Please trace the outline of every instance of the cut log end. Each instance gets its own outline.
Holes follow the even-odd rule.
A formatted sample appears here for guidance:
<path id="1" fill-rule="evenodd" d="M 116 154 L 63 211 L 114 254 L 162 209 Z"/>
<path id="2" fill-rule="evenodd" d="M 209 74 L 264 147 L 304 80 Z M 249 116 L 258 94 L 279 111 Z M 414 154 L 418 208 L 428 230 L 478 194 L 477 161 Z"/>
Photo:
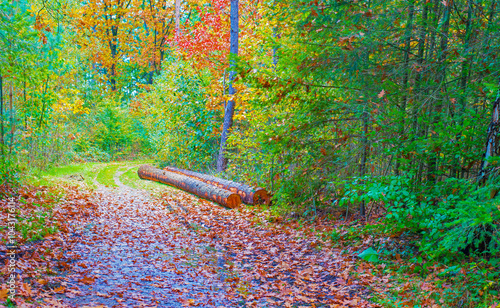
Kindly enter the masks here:
<path id="1" fill-rule="evenodd" d="M 233 209 L 234 208 L 238 208 L 241 204 L 241 200 L 240 196 L 236 194 L 232 194 L 227 198 L 227 202 L 226 203 L 228 207 Z"/>
<path id="2" fill-rule="evenodd" d="M 258 189 L 260 190 L 256 190 L 253 195 L 253 204 L 255 205 L 260 204 L 269 205 L 270 203 L 270 198 L 266 190 L 262 189 Z"/>

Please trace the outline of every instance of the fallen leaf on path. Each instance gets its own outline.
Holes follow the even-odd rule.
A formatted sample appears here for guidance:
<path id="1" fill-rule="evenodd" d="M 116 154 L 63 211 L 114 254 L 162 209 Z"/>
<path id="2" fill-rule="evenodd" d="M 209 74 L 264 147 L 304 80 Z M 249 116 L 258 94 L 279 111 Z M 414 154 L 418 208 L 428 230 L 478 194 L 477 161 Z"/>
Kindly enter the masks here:
<path id="1" fill-rule="evenodd" d="M 110 298 L 111 296 L 112 295 L 101 293 L 102 292 L 98 292 L 95 294 L 101 297 Z"/>
<path id="2" fill-rule="evenodd" d="M 95 282 L 95 279 L 90 277 L 85 277 L 81 279 L 80 280 L 80 281 L 86 284 L 91 284 Z"/>
<path id="3" fill-rule="evenodd" d="M 0 300 L 6 300 L 8 296 L 9 290 L 10 289 L 1 289 L 0 292 Z"/>
<path id="4" fill-rule="evenodd" d="M 55 293 L 64 293 L 64 292 L 66 288 L 63 286 L 61 286 L 53 290 Z"/>

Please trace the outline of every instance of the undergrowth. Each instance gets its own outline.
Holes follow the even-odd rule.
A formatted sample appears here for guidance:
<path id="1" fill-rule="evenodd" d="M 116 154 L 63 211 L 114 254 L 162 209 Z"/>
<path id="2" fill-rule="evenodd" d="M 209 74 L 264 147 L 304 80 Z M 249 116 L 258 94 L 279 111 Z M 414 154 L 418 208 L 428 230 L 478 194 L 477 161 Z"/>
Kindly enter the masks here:
<path id="1" fill-rule="evenodd" d="M 479 186 L 473 181 L 450 178 L 436 185 L 416 189 L 409 177 L 398 176 L 376 178 L 362 178 L 343 184 L 344 193 L 338 204 L 339 208 L 357 207 L 363 202 L 368 209 L 377 208 L 381 214 L 366 222 L 366 216 L 348 224 L 337 222 L 336 228 L 326 234 L 327 238 L 340 246 L 347 245 L 358 246 L 361 250 L 357 253 L 361 263 L 368 262 L 378 266 L 380 276 L 391 277 L 391 287 L 376 296 L 376 301 L 386 307 L 425 307 L 435 305 L 442 307 L 489 307 L 500 302 L 500 198 L 494 197 L 500 186 L 497 178 L 493 178 L 485 185 Z"/>
<path id="2" fill-rule="evenodd" d="M 54 206 L 60 202 L 64 195 L 64 191 L 55 187 L 43 187 L 23 186 L 18 188 L 5 188 L 2 197 L 4 203 L 2 207 L 2 216 L 13 215 L 15 222 L 15 229 L 20 235 L 19 241 L 26 242 L 41 240 L 46 236 L 58 232 L 58 227 L 57 223 L 53 218 L 53 212 Z M 17 204 L 13 213 L 6 203 L 11 198 L 15 198 Z M 1 233 L 2 242 L 7 242 L 7 227 L 3 227 Z"/>

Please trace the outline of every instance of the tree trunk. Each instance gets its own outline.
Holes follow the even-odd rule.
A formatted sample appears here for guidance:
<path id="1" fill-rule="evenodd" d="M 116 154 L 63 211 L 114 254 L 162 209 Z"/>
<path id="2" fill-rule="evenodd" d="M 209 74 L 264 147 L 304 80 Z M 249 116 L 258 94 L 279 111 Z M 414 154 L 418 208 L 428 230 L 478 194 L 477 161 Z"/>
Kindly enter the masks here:
<path id="1" fill-rule="evenodd" d="M 411 40 L 413 28 L 414 6 L 414 0 L 410 2 L 408 17 L 408 25 L 406 26 L 405 37 L 404 42 L 405 46 L 403 58 L 404 65 L 403 70 L 403 89 L 404 93 L 401 104 L 401 115 L 399 131 L 399 137 L 401 138 L 406 135 L 404 133 L 406 125 L 406 113 L 408 98 L 408 93 L 409 71 L 409 65 L 411 46 Z M 401 161 L 399 157 L 397 157 L 395 168 L 395 175 L 399 177 Z"/>
<path id="2" fill-rule="evenodd" d="M 38 125 L 38 128 L 41 128 L 43 123 L 43 121 L 46 105 L 46 96 L 48 84 L 49 78 L 48 80 L 48 75 L 46 81 L 44 91 L 42 98 L 42 109 Z"/>
<path id="3" fill-rule="evenodd" d="M 13 154 L 12 153 L 14 137 L 15 127 L 13 112 L 13 94 L 12 79 L 10 83 L 9 100 L 10 118 L 9 120 L 11 128 L 10 129 L 10 136 L 9 151 L 9 155 Z"/>
<path id="4" fill-rule="evenodd" d="M 138 173 L 140 178 L 154 181 L 170 185 L 196 195 L 197 196 L 214 202 L 229 208 L 235 208 L 239 207 L 241 203 L 241 199 L 239 195 L 230 191 L 213 186 L 188 176 L 159 169 L 153 167 L 148 165 L 144 165 L 139 168 Z"/>
<path id="5" fill-rule="evenodd" d="M 496 99 L 493 105 L 492 116 L 490 124 L 487 131 L 487 135 L 486 148 L 482 163 L 481 164 L 481 168 L 478 177 L 478 181 L 483 184 L 487 179 L 491 170 L 489 167 L 488 159 L 493 156 L 500 156 L 500 149 L 499 142 L 500 132 L 499 134 L 500 126 L 499 118 L 500 110 L 500 90 L 499 88 Z M 499 87 L 500 85 L 500 79 L 499 81 Z"/>
<path id="6" fill-rule="evenodd" d="M 279 47 L 275 46 L 273 48 L 273 69 L 276 70 L 278 62 L 278 56 L 277 54 L 278 48 Z M 278 32 L 276 26 L 273 30 L 273 37 L 275 38 L 276 42 L 279 38 Z"/>
<path id="7" fill-rule="evenodd" d="M 112 22 L 112 26 L 106 29 L 106 33 L 108 36 L 108 43 L 110 51 L 112 62 L 108 72 L 107 73 L 109 82 L 111 86 L 111 89 L 114 93 L 117 89 L 117 65 L 116 67 L 118 56 L 118 44 L 119 40 L 118 35 L 119 30 L 118 26 L 121 19 L 121 15 L 107 14 L 109 15 L 105 15 L 105 20 Z M 107 13 L 109 10 L 109 8 L 105 1 L 104 10 Z M 127 8 L 128 6 L 123 7 Z"/>
<path id="8" fill-rule="evenodd" d="M 230 44 L 230 61 L 230 66 L 231 70 L 229 76 L 229 95 L 234 96 L 236 92 L 233 86 L 234 75 L 236 74 L 235 69 L 235 58 L 238 54 L 238 37 L 239 29 L 238 0 L 231 0 L 231 10 L 230 17 L 231 21 Z M 225 155 L 227 145 L 226 145 L 229 133 L 230 130 L 233 124 L 233 118 L 235 106 L 234 98 L 231 97 L 226 106 L 225 111 L 219 154 L 217 162 L 217 171 L 221 172 L 227 169 L 227 159 Z"/>
<path id="9" fill-rule="evenodd" d="M 188 176 L 203 182 L 223 189 L 228 190 L 239 195 L 244 203 L 252 205 L 257 204 L 269 204 L 269 196 L 266 190 L 262 188 L 257 187 L 253 187 L 243 184 L 200 173 L 187 170 L 170 167 L 165 167 L 164 170 Z"/>
<path id="10" fill-rule="evenodd" d="M 420 101 L 423 96 L 424 98 L 424 91 L 422 88 L 422 68 L 424 61 L 425 50 L 426 44 L 427 30 L 428 8 L 427 3 L 422 3 L 422 22 L 421 26 L 419 30 L 418 47 L 417 61 L 418 67 L 414 82 L 416 90 L 416 102 Z M 419 114 L 421 112 L 418 104 L 414 104 L 412 113 L 413 119 L 413 131 L 416 137 L 420 137 L 424 135 L 424 131 L 421 126 L 418 122 Z M 422 174 L 424 167 L 424 161 L 421 157 L 416 164 L 418 164 L 417 171 L 415 178 L 418 187 L 422 180 Z"/>
<path id="11" fill-rule="evenodd" d="M 23 78 L 25 78 L 23 84 L 23 92 L 24 106 L 27 106 L 27 101 L 26 84 L 26 76 Z M 24 125 L 26 131 L 27 129 L 27 112 L 24 112 Z"/>
<path id="12" fill-rule="evenodd" d="M 175 0 L 175 35 L 177 35 L 179 34 L 180 22 L 180 0 Z"/>
<path id="13" fill-rule="evenodd" d="M 468 10 L 467 17 L 466 30 L 466 34 L 464 40 L 464 55 L 461 67 L 461 74 L 459 82 L 460 96 L 460 111 L 457 116 L 459 125 L 462 126 L 464 121 L 463 121 L 465 114 L 467 102 L 467 86 L 469 75 L 470 62 L 471 62 L 473 56 L 470 51 L 470 42 L 472 30 L 472 8 L 473 4 L 471 0 L 467 0 Z M 459 178 L 464 169 L 461 162 L 461 157 L 454 157 L 453 167 L 451 169 L 451 176 Z M 457 145 L 461 143 L 462 132 L 458 132 L 455 138 Z"/>
<path id="14" fill-rule="evenodd" d="M 443 18 L 442 31 L 440 34 L 441 38 L 440 45 L 440 52 L 438 62 L 437 73 L 439 83 L 437 87 L 441 88 L 442 96 L 435 101 L 432 112 L 432 122 L 431 127 L 433 128 L 439 121 L 443 106 L 443 101 L 445 101 L 446 95 L 446 91 L 445 84 L 447 76 L 447 64 L 449 32 L 451 13 L 451 8 L 453 4 L 451 0 L 442 4 L 445 5 Z M 433 154 L 429 158 L 427 178 L 429 182 L 435 183 L 438 179 L 438 155 L 437 147 L 433 147 Z M 432 136 L 431 139 L 436 137 Z M 433 143 L 430 139 L 429 142 Z"/>
<path id="15" fill-rule="evenodd" d="M 362 118 L 363 122 L 363 132 L 362 143 L 363 151 L 361 159 L 360 170 L 360 177 L 364 176 L 366 172 L 366 164 L 368 156 L 368 148 L 369 150 L 368 138 L 367 133 L 368 135 L 368 114 L 365 109 L 363 112 Z M 365 214 L 365 203 L 363 200 L 360 206 L 360 213 L 363 217 Z"/>

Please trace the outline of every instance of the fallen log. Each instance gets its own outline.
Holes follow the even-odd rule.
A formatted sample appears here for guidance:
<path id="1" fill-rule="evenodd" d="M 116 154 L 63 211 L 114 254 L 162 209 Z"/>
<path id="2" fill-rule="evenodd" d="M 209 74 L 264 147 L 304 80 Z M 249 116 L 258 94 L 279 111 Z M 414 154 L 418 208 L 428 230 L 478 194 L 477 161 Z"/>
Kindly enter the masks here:
<path id="1" fill-rule="evenodd" d="M 219 204 L 229 208 L 238 208 L 241 204 L 241 197 L 237 194 L 227 190 L 211 185 L 188 176 L 155 168 L 148 165 L 143 165 L 138 169 L 138 174 L 141 179 L 145 179 L 155 181 L 173 186 Z"/>
<path id="2" fill-rule="evenodd" d="M 251 186 L 223 179 L 217 177 L 196 172 L 188 170 L 171 167 L 166 166 L 163 170 L 167 171 L 188 176 L 208 184 L 218 187 L 222 189 L 228 190 L 239 195 L 244 203 L 253 205 L 258 204 L 264 204 L 268 205 L 270 200 L 269 196 L 266 190 L 262 188 L 258 187 L 251 187 Z"/>

